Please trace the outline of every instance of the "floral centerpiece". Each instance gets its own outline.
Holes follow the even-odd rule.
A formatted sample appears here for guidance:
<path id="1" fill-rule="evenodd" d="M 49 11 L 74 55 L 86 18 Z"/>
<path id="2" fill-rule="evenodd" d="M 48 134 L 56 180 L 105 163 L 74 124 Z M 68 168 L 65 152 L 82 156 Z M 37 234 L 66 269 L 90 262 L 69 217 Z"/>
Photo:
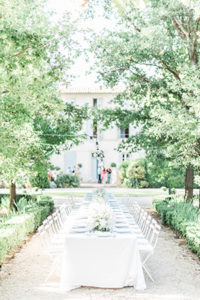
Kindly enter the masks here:
<path id="1" fill-rule="evenodd" d="M 93 197 L 93 202 L 96 202 L 101 204 L 105 204 L 106 202 L 106 193 L 104 189 L 97 189 L 94 194 Z"/>
<path id="2" fill-rule="evenodd" d="M 99 196 L 104 197 L 106 193 L 105 190 L 106 189 L 100 188 L 96 190 L 95 193 L 98 197 Z"/>
<path id="3" fill-rule="evenodd" d="M 89 228 L 94 231 L 109 231 L 112 229 L 113 223 L 113 214 L 112 209 L 107 205 L 108 204 L 95 202 L 90 205 L 88 223 L 89 221 Z"/>

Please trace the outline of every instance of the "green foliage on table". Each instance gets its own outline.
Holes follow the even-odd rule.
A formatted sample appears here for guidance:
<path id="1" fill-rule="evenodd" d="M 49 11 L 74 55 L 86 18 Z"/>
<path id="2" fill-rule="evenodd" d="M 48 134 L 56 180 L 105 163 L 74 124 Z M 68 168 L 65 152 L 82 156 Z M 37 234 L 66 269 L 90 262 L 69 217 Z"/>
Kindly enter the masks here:
<path id="1" fill-rule="evenodd" d="M 4 218 L 0 218 L 0 265 L 2 264 L 7 254 L 24 240 L 27 234 L 31 233 L 36 230 L 46 217 L 52 212 L 54 208 L 54 204 L 51 198 L 44 196 L 40 196 L 35 202 L 35 197 L 31 203 L 24 198 L 21 198 L 21 202 L 20 211 Z"/>
<path id="2" fill-rule="evenodd" d="M 80 180 L 78 176 L 77 175 L 63 174 L 59 174 L 57 177 L 55 182 L 58 188 L 66 188 L 79 187 L 80 185 Z"/>
<path id="3" fill-rule="evenodd" d="M 154 199 L 153 204 L 156 210 L 160 216 L 162 224 L 169 226 L 173 229 L 179 232 L 182 236 L 186 238 L 189 248 L 194 252 L 200 257 L 200 227 L 199 220 L 200 216 L 199 212 L 199 208 L 194 206 L 192 203 L 184 202 L 183 196 L 172 196 L 165 199 Z"/>

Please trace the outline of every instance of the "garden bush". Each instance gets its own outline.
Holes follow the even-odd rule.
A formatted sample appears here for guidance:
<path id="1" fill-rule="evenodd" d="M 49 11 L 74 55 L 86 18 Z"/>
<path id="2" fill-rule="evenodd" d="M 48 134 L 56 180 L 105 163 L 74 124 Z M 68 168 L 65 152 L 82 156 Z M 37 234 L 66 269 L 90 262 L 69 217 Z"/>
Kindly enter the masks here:
<path id="1" fill-rule="evenodd" d="M 127 161 L 125 161 L 120 165 L 119 170 L 120 179 L 122 184 L 124 184 L 124 181 L 128 179 L 127 176 L 126 171 L 128 167 L 129 163 L 128 159 Z"/>
<path id="2" fill-rule="evenodd" d="M 37 163 L 35 167 L 35 171 L 34 171 L 32 176 L 30 178 L 30 183 L 32 187 L 44 188 L 48 188 L 50 187 L 50 183 L 48 177 L 48 166 L 45 164 L 39 164 Z"/>
<path id="3" fill-rule="evenodd" d="M 188 245 L 189 249 L 195 253 L 196 253 L 199 258 L 200 258 L 200 223 L 195 223 L 187 226 L 186 231 L 186 238 Z"/>
<path id="4" fill-rule="evenodd" d="M 111 164 L 111 168 L 115 168 L 117 166 L 115 162 L 112 162 Z"/>
<path id="5" fill-rule="evenodd" d="M 48 174 L 44 175 L 43 174 L 39 174 L 36 176 L 32 176 L 30 180 L 30 183 L 32 187 L 45 188 L 50 188 L 50 183 L 48 178 Z"/>
<path id="6" fill-rule="evenodd" d="M 173 192 L 173 188 L 184 188 L 184 181 L 185 177 L 184 172 L 185 172 L 184 168 L 176 168 L 170 165 L 170 162 L 161 156 L 156 158 L 156 159 L 151 157 L 135 159 L 136 160 L 128 160 L 122 163 L 119 169 L 119 173 L 122 185 L 129 187 L 144 188 L 150 187 L 153 188 L 159 188 L 163 186 L 170 188 Z M 195 188 L 198 185 L 194 185 Z"/>
<path id="7" fill-rule="evenodd" d="M 17 246 L 23 241 L 27 234 L 32 233 L 54 209 L 54 203 L 50 197 L 43 196 L 39 196 L 36 201 L 28 202 L 21 199 L 21 210 L 16 213 L 11 213 L 8 217 L 1 218 L 0 229 L 0 265 L 2 264 L 5 258 L 6 254 Z M 23 201 L 24 207 L 22 204 Z"/>
<path id="8" fill-rule="evenodd" d="M 139 188 L 145 188 L 149 186 L 147 179 L 146 164 L 145 159 L 141 158 L 140 159 L 132 160 L 127 161 L 122 163 L 120 167 L 119 172 L 122 184 L 128 187 Z"/>
<path id="9" fill-rule="evenodd" d="M 28 201 L 37 200 L 38 195 L 28 194 L 17 194 L 16 197 L 16 202 L 17 202 L 22 198 L 24 198 Z M 2 199 L 9 198 L 9 194 L 7 193 L 4 193 L 0 194 L 0 204 L 2 200 Z"/>
<path id="10" fill-rule="evenodd" d="M 172 196 L 164 199 L 154 199 L 153 204 L 161 218 L 161 222 L 163 225 L 167 225 L 179 232 L 182 236 L 186 238 L 188 247 L 200 257 L 200 235 L 199 208 L 194 206 L 191 202 L 183 202 L 183 196 Z"/>
<path id="11" fill-rule="evenodd" d="M 65 174 L 59 174 L 57 177 L 57 179 L 55 181 L 57 187 L 60 188 L 64 188 L 79 187 L 80 185 L 80 181 L 79 177 L 75 175 Z"/>

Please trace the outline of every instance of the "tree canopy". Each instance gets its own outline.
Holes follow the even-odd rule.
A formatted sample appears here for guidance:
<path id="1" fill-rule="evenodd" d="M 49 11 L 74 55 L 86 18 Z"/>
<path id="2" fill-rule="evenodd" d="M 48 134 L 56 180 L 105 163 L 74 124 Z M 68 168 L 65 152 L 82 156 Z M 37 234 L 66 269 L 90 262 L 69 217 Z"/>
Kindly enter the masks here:
<path id="1" fill-rule="evenodd" d="M 92 44 L 91 49 L 95 55 L 98 68 L 99 78 L 108 86 L 124 85 L 124 91 L 116 97 L 115 102 L 118 106 L 118 110 L 101 112 L 102 118 L 107 125 L 113 121 L 123 124 L 125 119 L 125 125 L 132 124 L 136 127 L 140 126 L 140 131 L 121 145 L 121 148 L 136 150 L 142 148 L 151 155 L 162 154 L 177 166 L 193 167 L 199 169 L 200 164 L 199 113 L 200 109 L 199 98 L 199 54 L 199 37 L 200 9 L 197 1 L 158 1 L 154 0 L 140 1 L 128 0 L 126 1 L 105 1 L 105 5 L 110 5 L 110 14 L 115 14 L 118 21 L 114 30 L 107 30 L 100 34 L 95 36 L 95 40 Z M 87 1 L 91 9 L 94 5 L 94 1 Z M 127 108 L 127 99 L 129 103 Z"/>
<path id="2" fill-rule="evenodd" d="M 77 46 L 73 40 L 75 26 L 70 19 L 69 15 L 65 15 L 62 20 L 54 21 L 52 13 L 48 11 L 46 0 L 11 0 L 9 1 L 1 1 L 0 6 L 1 10 L 0 19 L 0 39 L 1 43 L 0 58 L 0 94 L 0 137 L 1 141 L 0 146 L 0 172 L 3 179 L 18 181 L 21 177 L 25 182 L 34 172 L 37 174 L 38 166 L 44 165 L 46 168 L 49 157 L 53 153 L 59 150 L 59 146 L 64 144 L 68 141 L 67 147 L 74 143 L 78 143 L 83 137 L 77 135 L 81 128 L 83 119 L 87 118 L 87 109 L 77 107 L 63 102 L 59 89 L 63 81 L 66 85 L 70 78 L 69 70 L 74 58 L 77 54 Z"/>

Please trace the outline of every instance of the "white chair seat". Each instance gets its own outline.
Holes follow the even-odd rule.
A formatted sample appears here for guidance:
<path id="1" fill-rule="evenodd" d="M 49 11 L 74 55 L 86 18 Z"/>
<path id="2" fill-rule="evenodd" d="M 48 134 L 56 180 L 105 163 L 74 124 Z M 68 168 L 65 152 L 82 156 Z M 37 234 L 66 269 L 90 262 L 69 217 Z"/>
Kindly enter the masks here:
<path id="1" fill-rule="evenodd" d="M 154 251 L 154 248 L 149 244 L 147 240 L 143 239 L 144 240 L 139 240 L 138 243 L 138 247 L 139 251 L 146 252 L 150 253 Z"/>

